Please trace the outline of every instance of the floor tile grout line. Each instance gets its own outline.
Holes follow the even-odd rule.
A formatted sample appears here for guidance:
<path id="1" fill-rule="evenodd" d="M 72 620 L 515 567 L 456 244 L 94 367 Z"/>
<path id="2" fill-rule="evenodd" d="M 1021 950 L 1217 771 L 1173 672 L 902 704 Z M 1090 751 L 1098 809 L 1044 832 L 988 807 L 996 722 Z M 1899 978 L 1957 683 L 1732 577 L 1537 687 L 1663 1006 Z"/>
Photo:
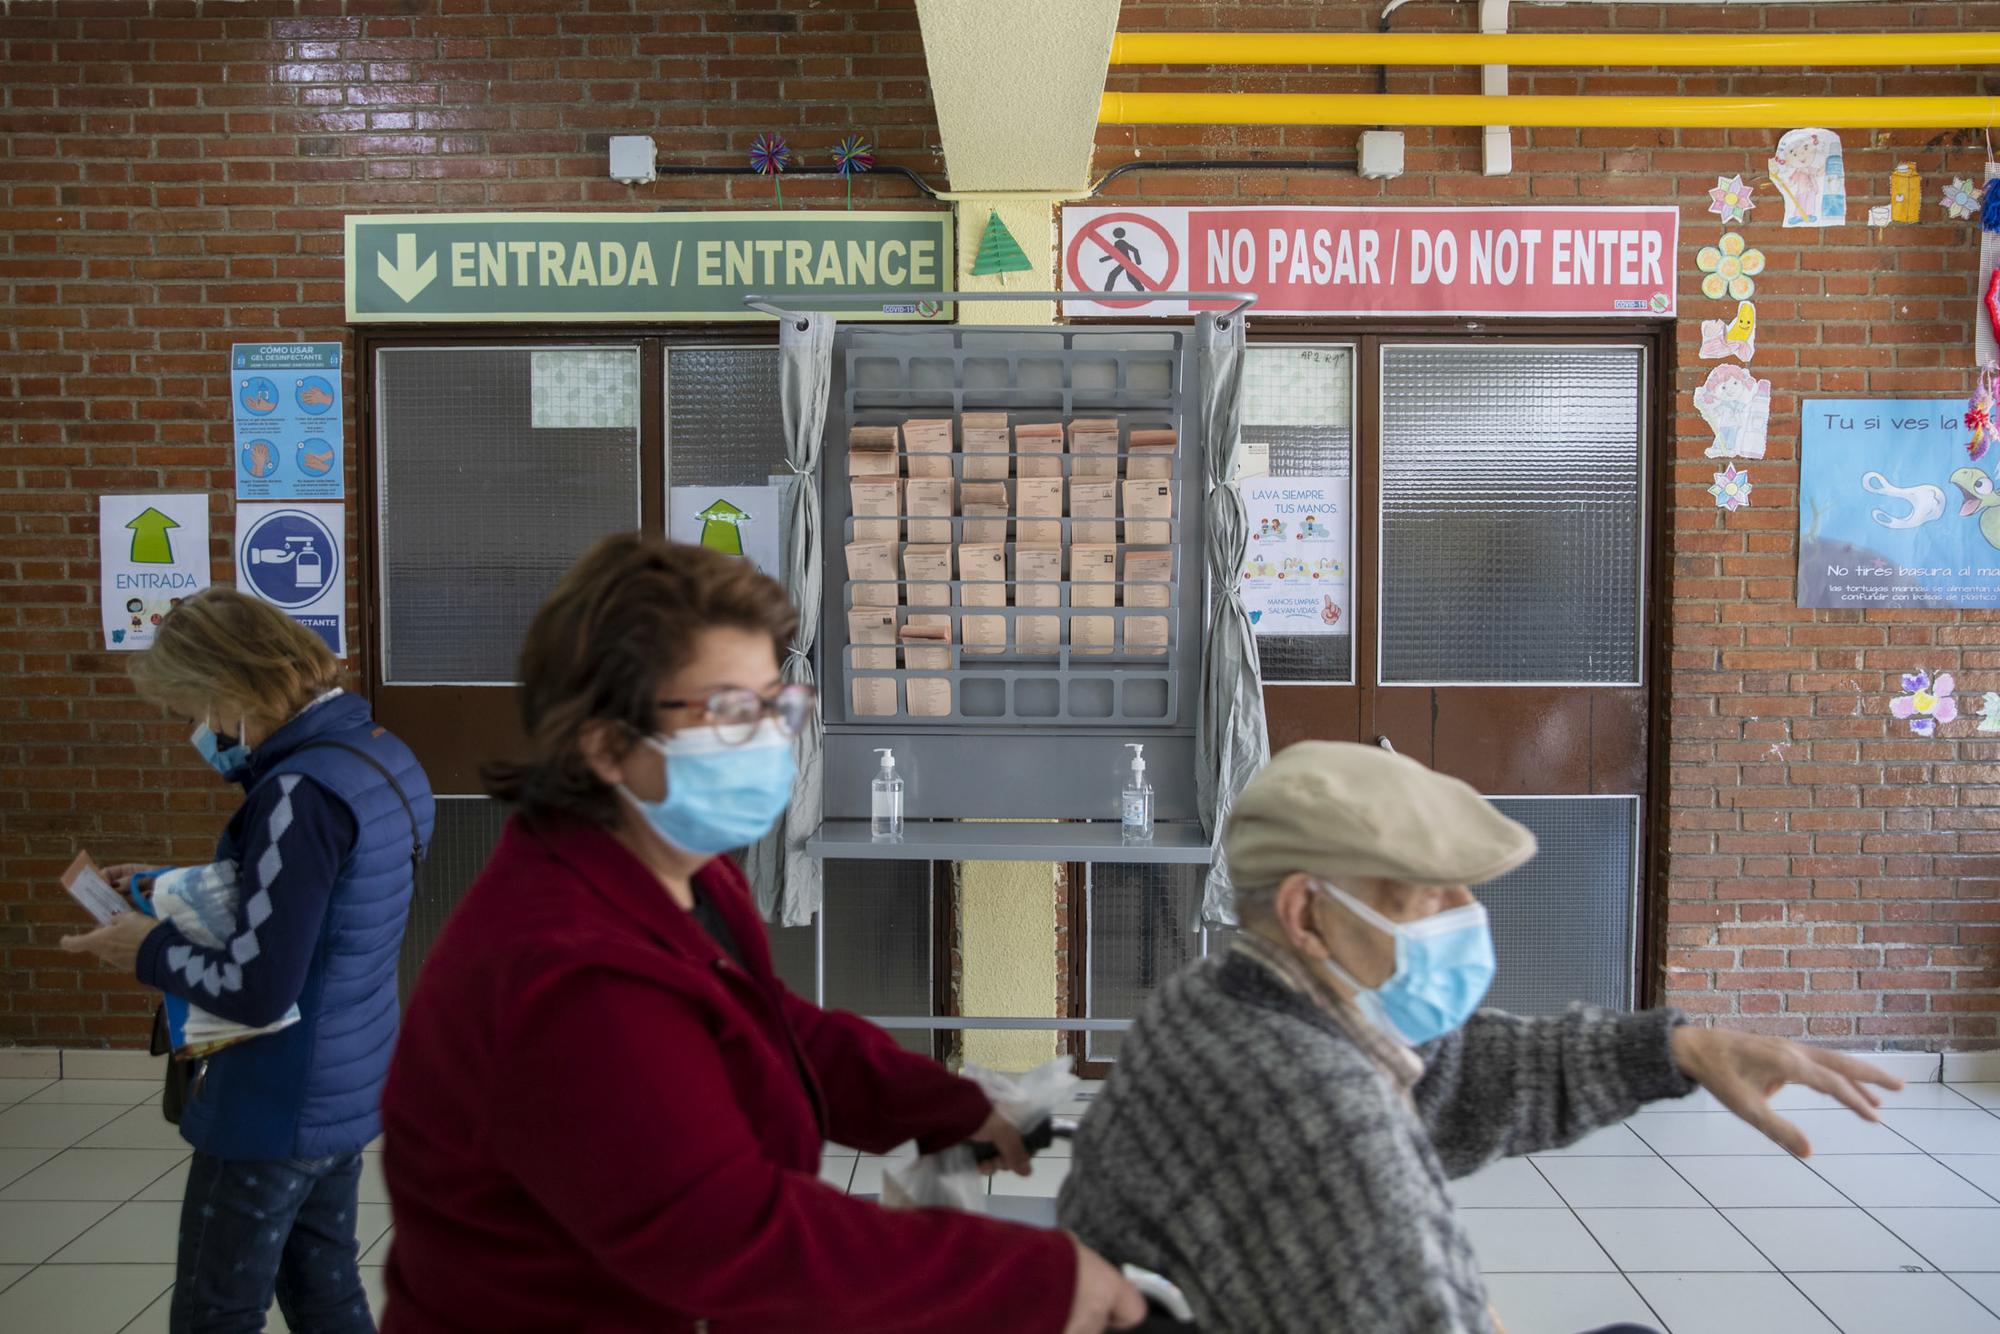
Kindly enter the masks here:
<path id="1" fill-rule="evenodd" d="M 1562 1203 L 1585 1234 L 1613 1266 L 1613 1272 L 1617 1274 L 1638 1299 L 1662 1330 L 1669 1329 L 1664 1319 L 1613 1256 L 1605 1245 L 1591 1230 L 1553 1181 L 1530 1156 L 1522 1155 L 1530 1166 Z M 1649 1152 L 1652 1146 L 1647 1145 Z"/>

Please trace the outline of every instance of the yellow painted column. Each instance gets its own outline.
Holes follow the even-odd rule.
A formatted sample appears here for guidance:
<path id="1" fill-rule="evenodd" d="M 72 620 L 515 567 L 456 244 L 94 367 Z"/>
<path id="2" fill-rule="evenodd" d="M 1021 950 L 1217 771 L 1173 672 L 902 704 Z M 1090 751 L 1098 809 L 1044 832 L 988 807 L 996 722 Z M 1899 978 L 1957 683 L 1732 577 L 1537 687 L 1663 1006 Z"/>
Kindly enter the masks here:
<path id="1" fill-rule="evenodd" d="M 1055 926 L 1056 869 L 1052 864 L 1020 862 L 982 862 L 962 865 L 958 903 L 962 967 L 960 999 L 963 1013 L 975 1015 L 1054 1017 L 1057 986 L 1057 946 Z M 1024 1071 L 1055 1057 L 1059 1040 L 1051 1031 L 967 1030 L 963 1048 L 966 1060 L 999 1070 Z"/>
<path id="2" fill-rule="evenodd" d="M 1054 291 L 1057 275 L 1056 207 L 1059 195 L 1009 193 L 956 193 L 951 196 L 956 210 L 956 248 L 959 289 L 969 291 Z M 1014 273 L 975 277 L 970 273 L 990 217 L 996 212 L 1034 267 Z M 958 321 L 967 324 L 1051 325 L 1056 315 L 1054 302 L 966 302 L 959 306 Z"/>

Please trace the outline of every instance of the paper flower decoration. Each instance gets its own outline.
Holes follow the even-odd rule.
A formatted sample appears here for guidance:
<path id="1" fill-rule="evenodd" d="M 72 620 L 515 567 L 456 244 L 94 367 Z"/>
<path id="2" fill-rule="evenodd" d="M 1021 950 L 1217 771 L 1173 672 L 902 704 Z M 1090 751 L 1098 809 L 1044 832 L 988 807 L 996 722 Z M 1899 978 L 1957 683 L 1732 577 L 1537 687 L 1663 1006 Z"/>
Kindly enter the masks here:
<path id="1" fill-rule="evenodd" d="M 1701 289 L 1704 295 L 1714 299 L 1748 300 L 1755 292 L 1754 278 L 1765 270 L 1765 258 L 1760 250 L 1747 247 L 1740 233 L 1730 232 L 1722 236 L 1718 245 L 1703 247 L 1697 254 L 1696 267 L 1705 274 Z"/>
<path id="2" fill-rule="evenodd" d="M 749 164 L 757 174 L 771 176 L 774 181 L 778 204 L 782 208 L 782 173 L 794 164 L 792 153 L 784 137 L 777 134 L 760 134 L 753 141 L 749 154 Z"/>
<path id="3" fill-rule="evenodd" d="M 1953 722 L 1958 716 L 1957 703 L 1952 697 L 1955 683 L 1950 673 L 1939 674 L 1934 683 L 1924 670 L 1901 677 L 1903 694 L 1891 701 L 1890 709 L 1893 717 L 1909 720 L 1912 734 L 1926 737 L 1935 735 L 1937 724 Z"/>
<path id="4" fill-rule="evenodd" d="M 1721 320 L 1703 321 L 1701 325 L 1703 340 L 1699 355 L 1705 359 L 1724 359 L 1733 356 L 1747 365 L 1755 353 L 1756 311 L 1752 302 L 1740 302 L 1735 320 L 1727 322 Z"/>
<path id="5" fill-rule="evenodd" d="M 1707 489 L 1715 499 L 1717 507 L 1733 513 L 1750 501 L 1752 490 L 1752 484 L 1748 474 L 1729 464 L 1723 472 L 1715 474 L 1715 482 Z"/>
<path id="6" fill-rule="evenodd" d="M 2000 370 L 1990 364 L 1980 372 L 1962 421 L 1971 434 L 1965 446 L 1969 459 L 1975 463 L 1984 458 L 1993 444 L 2000 441 Z"/>
<path id="7" fill-rule="evenodd" d="M 1952 180 L 1944 189 L 1941 201 L 1951 218 L 1961 220 L 1970 219 L 1981 207 L 1979 196 L 1970 179 L 1960 178 Z"/>
<path id="8" fill-rule="evenodd" d="M 1718 177 L 1718 185 L 1709 192 L 1711 199 L 1710 212 L 1719 216 L 1724 224 L 1747 221 L 1747 212 L 1756 206 L 1752 197 L 1753 190 L 1740 174 L 1732 177 Z"/>
<path id="9" fill-rule="evenodd" d="M 857 135 L 851 135 L 838 142 L 831 152 L 832 165 L 847 184 L 847 208 L 852 208 L 852 180 L 854 175 L 872 171 L 875 161 L 872 150 L 872 145 Z"/>
<path id="10" fill-rule="evenodd" d="M 1985 692 L 1979 712 L 1980 721 L 1978 730 L 1982 732 L 2000 732 L 2000 693 Z"/>

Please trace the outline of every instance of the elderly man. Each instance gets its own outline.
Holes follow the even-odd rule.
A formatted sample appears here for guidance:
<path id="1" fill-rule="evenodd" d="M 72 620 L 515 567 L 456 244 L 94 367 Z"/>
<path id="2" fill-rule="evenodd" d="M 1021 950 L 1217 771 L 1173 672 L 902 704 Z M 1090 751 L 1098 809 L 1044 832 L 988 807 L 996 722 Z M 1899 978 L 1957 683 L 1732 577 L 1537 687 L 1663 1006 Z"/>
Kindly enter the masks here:
<path id="1" fill-rule="evenodd" d="M 1901 1087 L 1894 1078 L 1854 1058 L 1765 1037 L 1689 1026 L 1671 1009 L 1624 1015 L 1578 1005 L 1550 1019 L 1476 1011 L 1496 967 L 1484 909 L 1467 889 L 1522 865 L 1536 852 L 1533 836 L 1462 783 L 1376 747 L 1308 741 L 1283 751 L 1238 800 L 1224 839 L 1243 929 L 1226 948 L 1167 981 L 1125 1039 L 1115 1073 L 1081 1128 L 1059 1209 L 1062 1223 L 1100 1253 L 1162 1272 L 1185 1289 L 1203 1330 L 1327 1330 L 1358 1334 L 1487 1334 L 1496 1327 L 1478 1265 L 1444 1185 L 1501 1157 L 1554 1149 L 1627 1117 L 1647 1101 L 1684 1096 L 1698 1084 L 1795 1155 L 1809 1152 L 1804 1136 L 1765 1102 L 1786 1081 L 1828 1092 L 1871 1121 L 1878 1102 L 1863 1084 Z"/>

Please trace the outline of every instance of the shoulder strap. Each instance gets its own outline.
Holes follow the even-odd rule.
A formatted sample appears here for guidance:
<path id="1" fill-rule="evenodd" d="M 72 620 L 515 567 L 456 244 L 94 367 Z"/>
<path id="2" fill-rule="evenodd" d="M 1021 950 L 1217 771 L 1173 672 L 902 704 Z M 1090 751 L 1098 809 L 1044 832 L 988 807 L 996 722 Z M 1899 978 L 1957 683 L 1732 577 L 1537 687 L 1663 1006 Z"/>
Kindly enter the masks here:
<path id="1" fill-rule="evenodd" d="M 393 775 L 379 760 L 358 747 L 342 742 L 326 739 L 307 741 L 292 751 L 294 755 L 307 750 L 318 748 L 338 749 L 355 756 L 375 769 L 389 785 L 403 807 L 410 826 L 412 868 L 414 877 L 420 868 L 424 857 L 419 827 L 407 796 Z"/>

